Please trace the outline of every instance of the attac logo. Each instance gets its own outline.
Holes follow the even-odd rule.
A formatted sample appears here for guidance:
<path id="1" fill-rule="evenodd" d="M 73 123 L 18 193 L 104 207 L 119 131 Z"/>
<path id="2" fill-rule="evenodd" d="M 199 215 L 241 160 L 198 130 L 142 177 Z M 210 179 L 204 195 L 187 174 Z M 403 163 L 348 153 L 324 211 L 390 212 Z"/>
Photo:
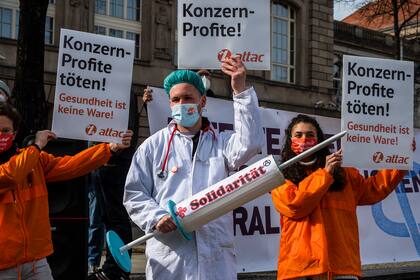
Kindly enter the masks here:
<path id="1" fill-rule="evenodd" d="M 248 51 L 244 51 L 244 52 L 234 54 L 236 55 L 234 56 L 239 56 L 242 62 L 263 62 L 263 60 L 264 54 L 255 54 Z M 224 60 L 229 58 L 232 57 L 232 53 L 230 50 L 225 48 L 218 52 L 217 57 L 220 62 L 223 62 Z"/>
<path id="2" fill-rule="evenodd" d="M 89 135 L 94 135 L 97 131 L 97 127 L 93 124 L 89 124 L 85 129 L 86 134 Z"/>
<path id="3" fill-rule="evenodd" d="M 382 152 L 377 152 L 373 154 L 373 162 L 378 163 L 382 162 L 384 160 L 384 156 Z"/>
<path id="4" fill-rule="evenodd" d="M 399 154 L 387 155 L 386 156 L 381 152 L 377 152 L 373 154 L 372 158 L 373 162 L 378 163 L 385 161 L 385 163 L 394 164 L 408 164 L 409 157 L 406 157 L 398 155 Z"/>

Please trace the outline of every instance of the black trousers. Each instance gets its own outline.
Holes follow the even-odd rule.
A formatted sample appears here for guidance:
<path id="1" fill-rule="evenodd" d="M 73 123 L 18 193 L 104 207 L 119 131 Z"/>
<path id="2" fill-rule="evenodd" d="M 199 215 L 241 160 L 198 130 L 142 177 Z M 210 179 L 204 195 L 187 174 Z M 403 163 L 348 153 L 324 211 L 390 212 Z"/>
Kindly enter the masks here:
<path id="1" fill-rule="evenodd" d="M 102 209 L 104 223 L 106 231 L 112 230 L 117 233 L 125 244 L 126 244 L 132 241 L 131 221 L 123 204 L 124 187 L 126 176 L 130 165 L 129 161 L 123 164 L 113 165 L 106 165 L 100 168 L 98 172 L 97 195 L 101 198 L 97 201 Z M 106 259 L 102 267 L 104 272 L 111 280 L 116 279 L 120 279 L 121 276 L 128 276 L 129 273 L 124 272 L 115 262 L 108 248 L 106 250 Z M 131 249 L 129 253 L 131 257 Z"/>

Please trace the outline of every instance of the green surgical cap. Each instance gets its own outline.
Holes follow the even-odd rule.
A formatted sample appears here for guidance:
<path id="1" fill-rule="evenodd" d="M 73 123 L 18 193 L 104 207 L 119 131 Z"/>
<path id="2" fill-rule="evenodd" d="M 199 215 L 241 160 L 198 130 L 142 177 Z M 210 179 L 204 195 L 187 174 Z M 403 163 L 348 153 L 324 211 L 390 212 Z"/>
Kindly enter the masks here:
<path id="1" fill-rule="evenodd" d="M 192 85 L 200 92 L 202 96 L 206 94 L 205 88 L 201 78 L 196 72 L 189 70 L 176 70 L 167 76 L 164 81 L 164 88 L 167 94 L 169 95 L 171 88 L 177 84 L 183 83 L 187 83 Z"/>

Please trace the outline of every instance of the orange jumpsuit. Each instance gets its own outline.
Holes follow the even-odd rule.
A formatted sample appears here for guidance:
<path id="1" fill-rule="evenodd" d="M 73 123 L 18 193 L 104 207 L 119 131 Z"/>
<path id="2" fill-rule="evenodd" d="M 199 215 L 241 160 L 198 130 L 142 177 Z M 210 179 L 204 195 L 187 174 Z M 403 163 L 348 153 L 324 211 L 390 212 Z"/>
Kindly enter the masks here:
<path id="1" fill-rule="evenodd" d="M 68 180 L 86 174 L 107 162 L 110 156 L 109 144 L 101 144 L 80 152 L 76 156 L 55 157 L 47 153 L 39 151 L 34 145 L 21 150 L 7 162 L 0 165 L 0 270 L 14 267 L 20 264 L 41 259 L 51 254 L 53 250 L 49 218 L 48 197 L 46 182 Z"/>
<path id="2" fill-rule="evenodd" d="M 357 169 L 351 168 L 344 168 L 346 184 L 342 191 L 334 192 L 328 190 L 333 181 L 333 177 L 324 169 L 320 168 L 309 175 L 297 186 L 287 179 L 283 185 L 272 191 L 272 199 L 275 207 L 281 215 L 281 237 L 277 279 L 288 279 L 322 274 L 333 275 L 350 275 L 361 276 L 361 264 L 359 246 L 358 222 L 355 208 L 359 205 L 370 205 L 379 202 L 392 192 L 406 173 L 406 171 L 390 170 L 381 170 L 377 174 L 366 179 L 360 175 Z"/>

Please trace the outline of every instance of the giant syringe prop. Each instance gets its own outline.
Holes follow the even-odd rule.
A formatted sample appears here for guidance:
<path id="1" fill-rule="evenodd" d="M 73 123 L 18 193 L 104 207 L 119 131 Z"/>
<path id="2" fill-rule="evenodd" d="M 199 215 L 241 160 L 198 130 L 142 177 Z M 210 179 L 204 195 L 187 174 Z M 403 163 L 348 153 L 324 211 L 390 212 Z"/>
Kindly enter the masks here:
<path id="1" fill-rule="evenodd" d="M 347 132 L 343 131 L 326 140 L 283 163 L 278 165 L 272 155 L 266 157 L 246 168 L 222 180 L 187 199 L 182 201 L 177 204 L 171 200 L 168 203 L 168 210 L 179 231 L 186 239 L 190 240 L 192 232 L 211 221 L 268 192 L 284 183 L 284 178 L 281 170 L 300 161 L 344 136 Z M 161 233 L 157 231 L 154 231 L 125 245 L 115 232 L 109 230 L 106 237 L 109 248 L 116 262 L 123 270 L 127 272 L 131 271 L 131 261 L 127 251 L 132 248 Z"/>

